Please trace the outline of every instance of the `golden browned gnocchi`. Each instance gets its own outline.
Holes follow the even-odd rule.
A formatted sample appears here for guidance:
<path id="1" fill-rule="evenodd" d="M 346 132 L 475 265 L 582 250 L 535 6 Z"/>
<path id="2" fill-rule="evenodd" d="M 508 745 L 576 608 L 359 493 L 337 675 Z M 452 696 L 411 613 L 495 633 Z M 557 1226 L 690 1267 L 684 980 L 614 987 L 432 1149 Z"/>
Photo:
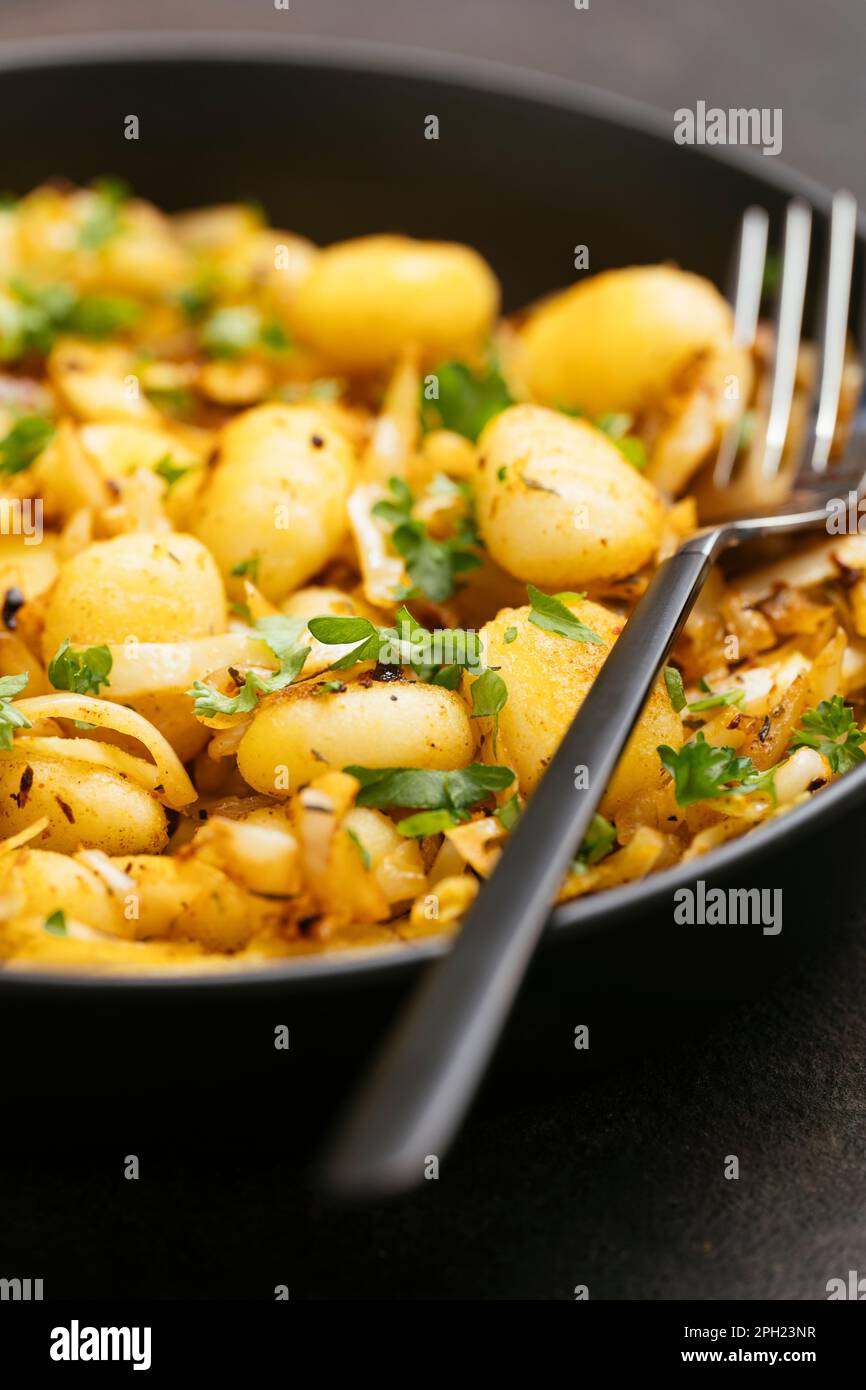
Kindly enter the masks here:
<path id="1" fill-rule="evenodd" d="M 479 438 L 475 492 L 480 530 L 490 554 L 508 573 L 537 585 L 562 589 L 623 578 L 638 571 L 651 560 L 660 543 L 664 511 L 657 491 L 625 459 L 607 435 L 591 424 L 539 406 L 521 405 L 507 409 L 492 420 Z"/>
<path id="2" fill-rule="evenodd" d="M 200 500 L 193 529 L 216 558 L 227 582 L 241 565 L 255 566 L 256 583 L 270 600 L 280 601 L 323 568 L 338 552 L 346 530 L 346 502 L 353 476 L 354 460 L 350 443 L 340 435 L 324 412 L 308 406 L 263 405 L 241 415 L 223 431 L 218 462 Z"/>
<path id="3" fill-rule="evenodd" d="M 476 353 L 492 327 L 499 300 L 497 281 L 484 260 L 468 247 L 450 243 L 416 241 L 404 236 L 372 236 L 333 245 L 315 259 L 295 298 L 291 318 L 298 337 L 318 351 L 329 366 L 342 371 L 369 372 L 392 365 L 407 347 L 417 347 L 427 359 Z"/>
<path id="4" fill-rule="evenodd" d="M 659 400 L 677 374 L 702 352 L 731 341 L 732 317 L 729 306 L 710 282 L 668 266 L 644 266 L 606 272 L 583 280 L 570 289 L 548 299 L 530 314 L 522 331 L 527 380 L 534 397 L 552 406 L 578 406 L 594 417 L 610 411 L 640 412 Z"/>
<path id="5" fill-rule="evenodd" d="M 168 216 L 112 179 L 82 189 L 49 184 L 0 209 L 0 965 L 137 972 L 215 968 L 339 949 L 382 949 L 455 928 L 489 874 L 657 564 L 697 527 L 702 471 L 743 407 L 759 406 L 761 358 L 733 344 L 730 309 L 712 284 L 674 266 L 633 267 L 592 277 L 503 321 L 495 272 L 471 247 L 380 234 L 317 248 L 298 231 L 269 227 L 260 208 L 228 204 Z M 736 580 L 713 575 L 644 711 L 560 892 L 561 900 L 623 884 L 702 853 L 807 799 L 866 756 L 866 541 L 833 538 Z M 860 378 L 846 363 L 842 415 L 854 408 Z M 795 415 L 806 418 L 808 362 L 798 374 Z"/>

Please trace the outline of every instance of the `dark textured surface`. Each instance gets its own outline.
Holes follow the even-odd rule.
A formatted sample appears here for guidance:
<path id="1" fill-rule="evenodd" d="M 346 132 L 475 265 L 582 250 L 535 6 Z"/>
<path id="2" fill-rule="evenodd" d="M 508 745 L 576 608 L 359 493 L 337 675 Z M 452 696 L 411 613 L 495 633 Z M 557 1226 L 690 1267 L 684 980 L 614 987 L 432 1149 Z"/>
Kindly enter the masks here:
<path id="1" fill-rule="evenodd" d="M 866 825 L 862 814 L 842 828 L 834 867 L 802 857 L 790 867 L 793 896 L 799 875 L 848 874 L 850 911 L 815 926 L 816 948 L 786 979 L 758 1001 L 738 1008 L 703 1033 L 681 1034 L 588 1070 L 583 1054 L 512 1056 L 500 1070 L 441 1179 L 410 1198 L 366 1211 L 333 1213 L 306 1194 L 301 1185 L 295 1138 L 306 1119 L 276 1087 L 270 1103 L 285 1108 L 285 1130 L 263 1147 L 249 1140 L 242 1120 L 232 1143 L 203 1129 L 199 1143 L 155 1144 L 149 1134 L 128 1132 L 85 1158 L 75 1149 L 87 1134 L 89 1107 L 111 1111 L 98 1075 L 69 1077 L 58 1055 L 57 1088 L 83 1087 L 80 1130 L 64 1129 L 34 1153 L 26 1135 L 5 1136 L 1 1162 L 0 1272 L 45 1277 L 47 1295 L 270 1298 L 275 1283 L 288 1283 L 294 1298 L 570 1298 L 575 1284 L 588 1284 L 591 1298 L 823 1298 L 827 1279 L 866 1268 L 866 953 L 859 847 Z M 148 7 L 97 0 L 0 0 L 0 35 L 148 27 L 229 27 L 332 34 L 412 43 L 526 64 L 628 93 L 668 110 L 695 102 L 784 106 L 785 161 L 826 182 L 844 181 L 866 198 L 861 149 L 866 107 L 866 9 L 861 3 L 731 0 L 712 5 L 683 0 L 591 0 L 589 12 L 576 13 L 567 0 L 441 0 L 435 5 L 348 0 L 316 5 L 294 0 L 288 15 L 269 4 L 152 0 Z M 122 1157 L 131 1150 L 141 1156 L 140 1182 L 122 1180 Z M 724 1180 L 725 1155 L 739 1156 L 740 1181 Z M 221 1103 L 230 1115 L 236 1096 L 229 1085 Z M 207 1039 L 198 1039 L 203 1071 L 208 1067 Z"/>

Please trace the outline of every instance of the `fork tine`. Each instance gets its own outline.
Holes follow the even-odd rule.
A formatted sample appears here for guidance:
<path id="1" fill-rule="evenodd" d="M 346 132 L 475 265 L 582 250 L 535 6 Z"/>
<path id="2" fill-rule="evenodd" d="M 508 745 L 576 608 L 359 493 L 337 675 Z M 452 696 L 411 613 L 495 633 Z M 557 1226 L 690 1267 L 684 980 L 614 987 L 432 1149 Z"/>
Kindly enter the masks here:
<path id="1" fill-rule="evenodd" d="M 734 298 L 734 320 L 733 339 L 736 346 L 750 350 L 755 340 L 759 316 L 768 234 L 768 215 L 762 207 L 754 206 L 747 209 L 742 220 L 736 272 L 736 286 Z M 718 489 L 728 486 L 738 448 L 741 422 L 738 418 L 727 430 L 720 446 L 713 474 L 713 483 Z"/>
<path id="2" fill-rule="evenodd" d="M 781 282 L 778 306 L 771 401 L 762 464 L 762 473 L 765 480 L 775 477 L 779 470 L 789 426 L 799 349 L 808 269 L 811 228 L 811 208 L 799 198 L 788 203 L 784 234 Z"/>
<path id="3" fill-rule="evenodd" d="M 828 253 L 824 280 L 825 293 L 821 331 L 819 370 L 816 376 L 816 403 L 802 457 L 802 470 L 819 474 L 826 471 L 836 425 L 843 372 L 849 320 L 851 285 L 856 238 L 857 205 L 854 196 L 846 191 L 839 191 L 834 196 L 832 203 Z"/>

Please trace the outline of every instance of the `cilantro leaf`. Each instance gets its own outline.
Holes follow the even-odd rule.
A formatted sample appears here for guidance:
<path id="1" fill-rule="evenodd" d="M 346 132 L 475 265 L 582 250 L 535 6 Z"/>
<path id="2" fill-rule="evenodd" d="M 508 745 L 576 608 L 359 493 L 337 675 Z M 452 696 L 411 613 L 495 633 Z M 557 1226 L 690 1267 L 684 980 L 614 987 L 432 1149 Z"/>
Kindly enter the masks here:
<path id="1" fill-rule="evenodd" d="M 142 315 L 141 305 L 127 296 L 100 294 L 84 295 L 74 303 L 66 317 L 57 324 L 57 330 L 99 340 L 105 339 L 134 325 Z"/>
<path id="2" fill-rule="evenodd" d="M 426 398 L 426 388 L 422 387 L 421 402 L 422 427 L 427 431 L 441 427 L 456 432 L 474 442 L 488 421 L 513 403 L 506 383 L 497 366 L 493 363 L 483 372 L 475 374 L 465 362 L 451 360 L 441 363 L 433 372 L 438 384 L 438 399 L 430 400 Z"/>
<path id="3" fill-rule="evenodd" d="M 101 687 L 110 685 L 108 675 L 112 668 L 113 660 L 110 650 L 106 645 L 77 650 L 71 649 L 69 638 L 63 640 L 47 668 L 48 678 L 55 689 L 71 691 L 80 694 L 93 694 L 98 695 Z"/>
<path id="4" fill-rule="evenodd" d="M 604 646 L 604 639 L 581 622 L 564 603 L 554 596 L 546 595 L 531 584 L 527 588 L 531 606 L 529 620 L 541 629 L 566 637 L 572 640 Z"/>
<path id="5" fill-rule="evenodd" d="M 801 717 L 801 728 L 795 731 L 789 745 L 789 752 L 805 746 L 815 749 L 825 757 L 834 773 L 841 774 L 849 771 L 866 758 L 866 753 L 860 745 L 866 740 L 866 734 L 857 726 L 851 707 L 846 705 L 838 693 L 829 700 L 821 701 L 817 707 L 806 710 Z"/>
<path id="6" fill-rule="evenodd" d="M 33 725 L 28 718 L 11 704 L 11 700 L 25 688 L 29 680 L 29 674 L 22 674 L 0 677 L 0 748 L 9 751 L 13 745 L 13 729 L 18 728 L 29 728 Z"/>
<path id="7" fill-rule="evenodd" d="M 702 731 L 694 739 L 688 742 L 677 752 L 665 744 L 657 749 L 662 765 L 673 778 L 676 801 L 680 806 L 689 806 L 701 801 L 735 793 L 748 793 L 767 790 L 774 796 L 774 769 L 764 772 L 759 771 L 749 757 L 738 757 L 734 749 L 727 746 L 716 746 L 707 742 Z"/>
<path id="8" fill-rule="evenodd" d="M 55 425 L 51 420 L 39 415 L 24 415 L 17 420 L 11 429 L 0 442 L 0 474 L 15 474 L 29 467 L 50 442 L 55 432 Z"/>

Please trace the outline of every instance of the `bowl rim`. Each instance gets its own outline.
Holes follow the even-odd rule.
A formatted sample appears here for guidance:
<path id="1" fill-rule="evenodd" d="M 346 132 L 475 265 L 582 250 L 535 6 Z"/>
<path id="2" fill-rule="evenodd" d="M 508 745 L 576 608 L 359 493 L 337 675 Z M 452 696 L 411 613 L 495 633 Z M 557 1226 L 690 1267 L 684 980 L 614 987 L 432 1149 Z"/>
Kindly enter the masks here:
<path id="1" fill-rule="evenodd" d="M 579 113 L 662 140 L 672 140 L 671 118 L 657 107 L 560 76 L 445 51 L 351 39 L 249 32 L 182 30 L 130 30 L 7 40 L 0 50 L 0 73 L 61 66 L 171 63 L 248 63 L 355 71 L 400 78 L 409 75 L 474 92 L 497 95 Z M 212 991 L 241 986 L 342 985 L 408 972 L 446 952 L 449 938 L 433 936 L 401 944 L 278 958 L 267 964 L 219 966 L 212 973 L 178 970 L 141 975 L 104 971 L 0 968 L 0 989 L 55 985 L 72 992 L 113 990 L 134 991 L 186 987 Z M 801 839 L 812 826 L 828 824 L 866 797 L 866 763 L 803 804 L 700 857 L 641 880 L 561 905 L 552 912 L 545 941 L 590 935 L 623 926 L 637 910 L 650 910 L 680 887 L 727 872 L 732 865 L 747 864 L 777 847 L 788 831 Z M 700 158 L 728 165 L 781 193 L 806 198 L 823 213 L 830 207 L 830 190 L 774 158 L 772 164 L 750 149 L 719 146 L 700 149 Z M 858 214 L 858 238 L 866 239 L 866 213 Z"/>

